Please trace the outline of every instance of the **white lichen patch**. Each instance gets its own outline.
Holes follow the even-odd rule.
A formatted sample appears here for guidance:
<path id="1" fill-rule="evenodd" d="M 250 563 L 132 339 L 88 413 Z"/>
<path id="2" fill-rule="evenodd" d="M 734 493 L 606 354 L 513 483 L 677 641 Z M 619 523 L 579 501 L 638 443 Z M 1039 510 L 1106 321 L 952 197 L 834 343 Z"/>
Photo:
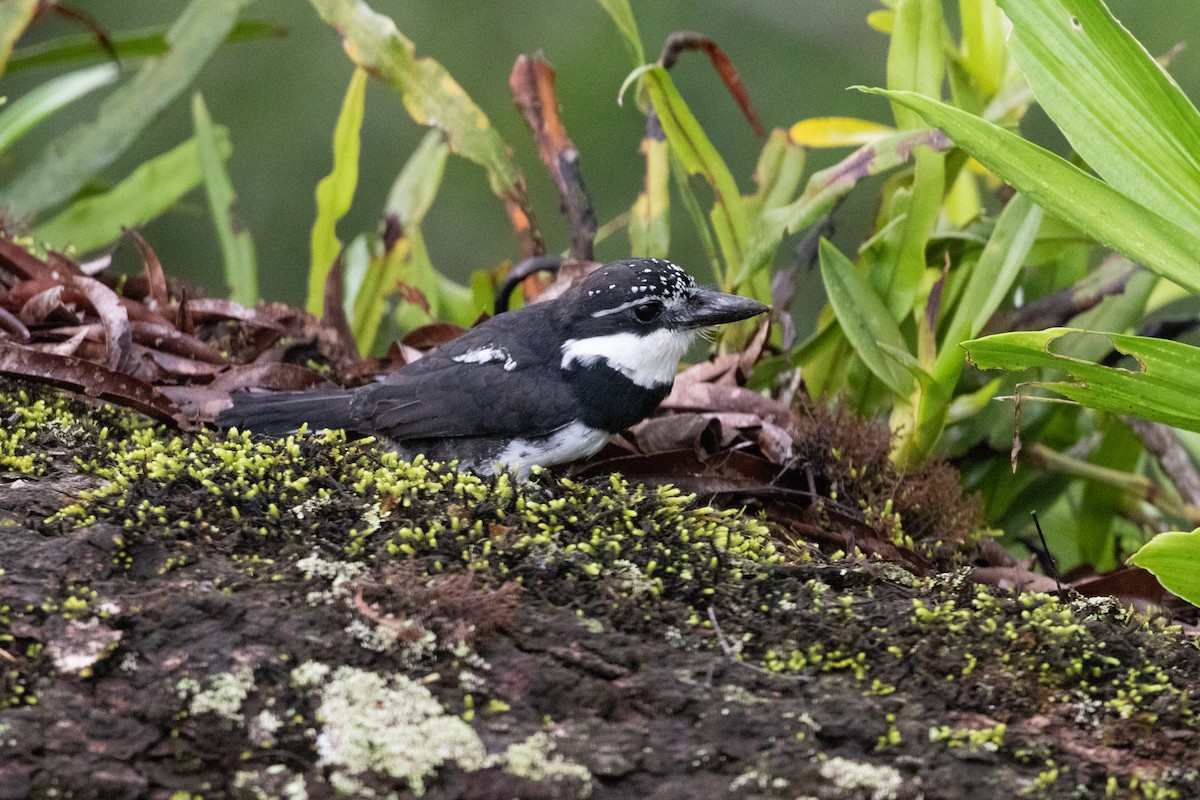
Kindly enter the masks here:
<path id="1" fill-rule="evenodd" d="M 330 586 L 327 590 L 309 592 L 305 599 L 309 605 L 325 605 L 349 597 L 355 584 L 365 580 L 369 573 L 366 567 L 360 563 L 325 559 L 316 553 L 297 561 L 294 566 L 303 573 L 307 579 L 321 578 L 330 582 Z"/>
<path id="2" fill-rule="evenodd" d="M 111 653 L 121 638 L 122 633 L 101 624 L 99 618 L 94 617 L 84 622 L 70 619 L 64 632 L 58 635 L 46 646 L 57 669 L 65 673 L 81 673 L 88 669 Z"/>
<path id="3" fill-rule="evenodd" d="M 207 677 L 204 685 L 192 678 L 184 678 L 176 683 L 176 694 L 183 699 L 190 698 L 189 713 L 195 715 L 205 713 L 213 713 L 230 720 L 241 722 L 243 718 L 240 710 L 254 684 L 253 671 L 248 667 L 243 667 L 235 672 L 218 673 Z"/>
<path id="4" fill-rule="evenodd" d="M 330 782 L 349 790 L 357 783 L 355 776 L 371 771 L 406 781 L 413 794 L 423 795 L 426 780 L 445 764 L 455 764 L 468 771 L 487 766 L 488 758 L 482 741 L 466 722 L 449 714 L 425 687 L 401 675 L 395 675 L 388 679 L 375 673 L 344 666 L 335 670 L 321 690 L 318 717 L 324 722 L 316 741 L 321 766 L 333 767 Z"/>
<path id="5" fill-rule="evenodd" d="M 292 670 L 292 684 L 311 691 L 319 700 L 316 717 L 322 723 L 315 736 L 320 766 L 330 769 L 329 783 L 338 793 L 361 797 L 367 788 L 361 778 L 370 772 L 405 781 L 414 795 L 421 796 L 426 791 L 426 782 L 444 767 L 452 765 L 467 772 L 493 767 L 532 781 L 573 781 L 581 784 L 576 797 L 587 797 L 592 790 L 592 776 L 586 768 L 555 754 L 552 741 L 541 731 L 490 756 L 478 734 L 462 718 L 448 713 L 426 687 L 402 675 L 385 676 L 345 665 L 331 672 L 323 666 L 310 661 Z"/>
<path id="6" fill-rule="evenodd" d="M 249 721 L 247 732 L 250 740 L 260 747 L 273 747 L 276 742 L 276 734 L 283 726 L 283 721 L 271 711 L 265 709 Z"/>
<path id="7" fill-rule="evenodd" d="M 511 745 L 498 757 L 492 760 L 502 762 L 506 772 L 533 781 L 577 781 L 583 784 L 580 796 L 587 797 L 592 791 L 592 775 L 587 768 L 553 753 L 554 746 L 547 733 L 539 732 L 530 736 L 522 742 Z"/>
<path id="8" fill-rule="evenodd" d="M 822 776 L 829 780 L 838 788 L 844 791 L 851 791 L 861 789 L 869 791 L 871 800 L 894 800 L 903 785 L 903 778 L 897 769 L 887 766 L 881 766 L 834 756 L 820 766 L 819 771 Z"/>
<path id="9" fill-rule="evenodd" d="M 364 648 L 376 652 L 394 652 L 403 664 L 410 666 L 415 665 L 435 652 L 437 644 L 436 635 L 414 620 L 388 620 L 388 624 L 371 624 L 359 619 L 351 622 L 344 630 Z"/>

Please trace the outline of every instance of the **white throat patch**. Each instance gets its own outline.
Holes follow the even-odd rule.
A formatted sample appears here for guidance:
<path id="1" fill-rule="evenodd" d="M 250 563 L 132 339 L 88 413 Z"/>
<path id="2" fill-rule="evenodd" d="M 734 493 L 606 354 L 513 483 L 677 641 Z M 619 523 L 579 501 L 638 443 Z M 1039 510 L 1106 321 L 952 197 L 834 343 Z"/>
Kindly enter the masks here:
<path id="1" fill-rule="evenodd" d="M 639 386 L 646 388 L 659 387 L 673 382 L 680 361 L 693 341 L 693 332 L 661 328 L 643 336 L 628 332 L 578 339 L 569 339 L 563 344 L 561 367 L 567 369 L 573 361 L 586 366 L 602 360 L 610 367 L 619 371 Z"/>

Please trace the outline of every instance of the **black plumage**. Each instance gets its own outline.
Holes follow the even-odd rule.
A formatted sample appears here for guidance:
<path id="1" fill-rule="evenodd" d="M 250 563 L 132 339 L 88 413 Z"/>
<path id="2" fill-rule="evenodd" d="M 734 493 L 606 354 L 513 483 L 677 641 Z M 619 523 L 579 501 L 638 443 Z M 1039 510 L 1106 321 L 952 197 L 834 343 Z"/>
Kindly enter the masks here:
<path id="1" fill-rule="evenodd" d="M 458 459 L 466 466 L 489 471 L 497 459 L 520 470 L 592 454 L 611 435 L 649 416 L 669 391 L 678 360 L 699 328 L 752 316 L 767 309 L 757 302 L 697 287 L 691 277 L 671 263 L 650 258 L 611 263 L 558 298 L 496 316 L 371 385 L 351 389 L 235 393 L 232 406 L 220 414 L 218 423 L 276 436 L 294 431 L 306 421 L 312 429 L 339 428 L 379 436 L 404 455 L 424 454 L 438 460 Z"/>

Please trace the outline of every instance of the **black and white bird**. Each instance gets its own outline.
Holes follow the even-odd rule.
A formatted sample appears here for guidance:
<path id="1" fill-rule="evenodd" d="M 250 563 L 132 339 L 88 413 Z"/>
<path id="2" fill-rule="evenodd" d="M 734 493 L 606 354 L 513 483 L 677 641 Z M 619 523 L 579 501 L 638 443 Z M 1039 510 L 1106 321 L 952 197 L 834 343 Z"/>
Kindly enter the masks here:
<path id="1" fill-rule="evenodd" d="M 648 417 L 671 390 L 680 360 L 704 329 L 761 314 L 769 309 L 757 301 L 701 287 L 682 268 L 661 259 L 630 259 L 605 265 L 556 299 L 495 316 L 377 382 L 353 389 L 234 393 L 232 406 L 219 414 L 217 424 L 272 435 L 292 433 L 306 422 L 311 429 L 338 428 L 378 437 L 406 457 L 421 453 L 436 461 L 458 460 L 461 467 L 487 474 L 508 467 L 523 476 L 534 466 L 546 466 L 588 457 L 601 449 L 611 436 Z"/>

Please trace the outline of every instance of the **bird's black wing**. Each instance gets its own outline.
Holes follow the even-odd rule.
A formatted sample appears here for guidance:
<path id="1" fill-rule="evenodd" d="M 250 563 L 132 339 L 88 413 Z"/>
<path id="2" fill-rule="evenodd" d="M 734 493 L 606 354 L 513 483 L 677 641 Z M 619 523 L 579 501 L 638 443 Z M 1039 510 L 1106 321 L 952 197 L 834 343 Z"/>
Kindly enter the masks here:
<path id="1" fill-rule="evenodd" d="M 561 352 L 557 341 L 536 338 L 541 327 L 534 307 L 520 312 L 510 312 L 470 331 L 388 376 L 383 382 L 357 390 L 355 414 L 360 431 L 379 432 L 398 442 L 416 439 L 492 436 L 523 438 L 545 435 L 575 420 L 577 400 L 560 373 Z"/>

